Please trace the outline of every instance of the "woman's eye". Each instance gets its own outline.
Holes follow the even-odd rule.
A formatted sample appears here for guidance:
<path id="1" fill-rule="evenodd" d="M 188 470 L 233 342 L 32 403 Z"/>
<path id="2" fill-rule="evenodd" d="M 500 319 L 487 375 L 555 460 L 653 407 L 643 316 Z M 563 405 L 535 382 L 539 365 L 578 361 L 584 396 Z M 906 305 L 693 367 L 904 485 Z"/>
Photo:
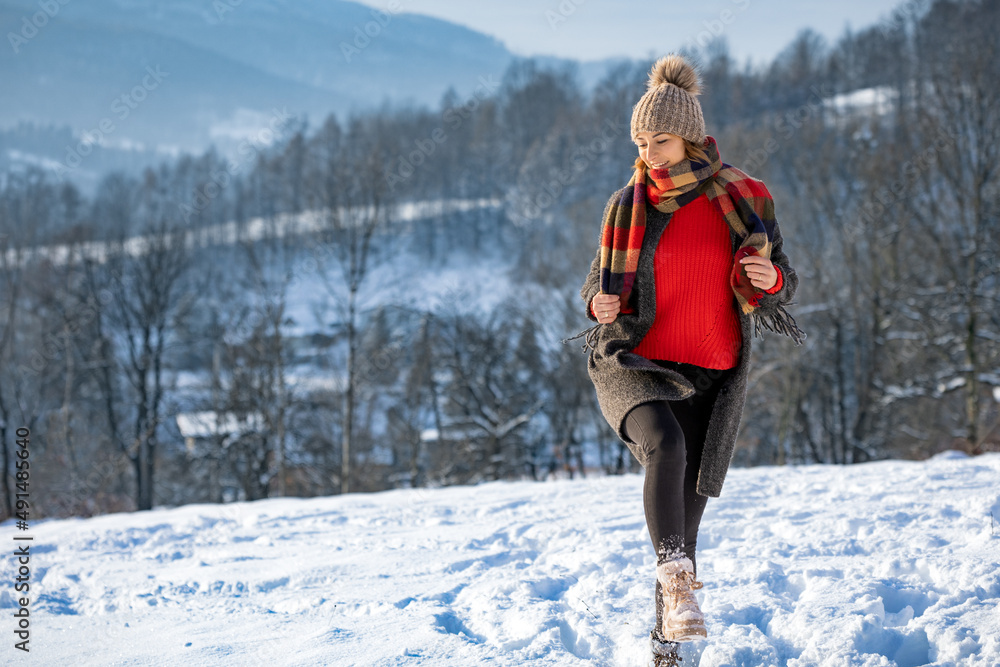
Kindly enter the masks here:
<path id="1" fill-rule="evenodd" d="M 661 140 L 657 142 L 657 143 L 661 144 L 666 143 L 667 140 Z"/>

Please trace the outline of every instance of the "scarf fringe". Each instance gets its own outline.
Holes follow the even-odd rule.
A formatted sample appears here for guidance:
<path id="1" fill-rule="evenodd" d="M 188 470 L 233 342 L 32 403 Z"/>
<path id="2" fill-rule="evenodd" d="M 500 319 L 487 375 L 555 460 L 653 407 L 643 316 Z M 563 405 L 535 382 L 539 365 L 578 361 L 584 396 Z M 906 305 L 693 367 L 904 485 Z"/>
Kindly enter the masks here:
<path id="1" fill-rule="evenodd" d="M 582 331 L 571 337 L 560 340 L 563 344 L 567 344 L 572 340 L 585 336 L 585 341 L 582 347 L 582 351 L 586 353 L 588 348 L 596 350 L 596 344 L 599 328 L 604 325 L 601 322 L 591 327 Z"/>
<path id="2" fill-rule="evenodd" d="M 790 336 L 798 346 L 802 344 L 808 335 L 799 328 L 795 319 L 782 305 L 778 305 L 773 313 L 762 315 L 759 308 L 750 313 L 754 324 L 754 335 L 762 339 L 762 327 L 779 334 Z"/>

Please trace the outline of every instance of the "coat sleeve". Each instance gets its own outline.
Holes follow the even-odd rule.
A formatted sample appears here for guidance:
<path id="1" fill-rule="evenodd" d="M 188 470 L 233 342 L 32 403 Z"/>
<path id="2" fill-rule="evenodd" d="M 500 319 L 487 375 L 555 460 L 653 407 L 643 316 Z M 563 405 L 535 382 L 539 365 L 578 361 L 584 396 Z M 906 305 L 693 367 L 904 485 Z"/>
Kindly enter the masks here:
<path id="1" fill-rule="evenodd" d="M 602 241 L 604 221 L 607 217 L 610 209 L 614 203 L 620 199 L 623 189 L 620 189 L 611 196 L 606 204 L 601 219 L 600 235 L 598 239 L 596 255 L 592 262 L 589 273 L 580 291 L 580 295 L 584 301 L 584 308 L 587 316 L 591 321 L 598 322 L 597 318 L 593 315 L 590 306 L 592 300 L 595 295 L 600 292 L 601 283 L 600 279 L 601 239 Z"/>
<path id="2" fill-rule="evenodd" d="M 593 298 L 600 290 L 600 258 L 601 252 L 599 247 L 595 258 L 592 262 L 589 274 L 580 292 L 580 294 L 584 301 L 584 307 L 588 318 L 594 322 L 598 321 L 591 310 L 590 305 Z"/>

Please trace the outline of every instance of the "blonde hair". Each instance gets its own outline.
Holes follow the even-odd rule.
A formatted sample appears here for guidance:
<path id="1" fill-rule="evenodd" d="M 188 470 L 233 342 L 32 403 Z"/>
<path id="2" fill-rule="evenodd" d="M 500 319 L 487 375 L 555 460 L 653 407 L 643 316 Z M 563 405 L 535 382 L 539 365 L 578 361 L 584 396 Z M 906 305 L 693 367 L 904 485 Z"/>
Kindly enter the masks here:
<path id="1" fill-rule="evenodd" d="M 685 157 L 690 160 L 695 161 L 708 162 L 709 158 L 703 147 L 684 138 L 685 153 Z M 641 156 L 637 156 L 633 164 L 633 169 L 649 169 Z"/>

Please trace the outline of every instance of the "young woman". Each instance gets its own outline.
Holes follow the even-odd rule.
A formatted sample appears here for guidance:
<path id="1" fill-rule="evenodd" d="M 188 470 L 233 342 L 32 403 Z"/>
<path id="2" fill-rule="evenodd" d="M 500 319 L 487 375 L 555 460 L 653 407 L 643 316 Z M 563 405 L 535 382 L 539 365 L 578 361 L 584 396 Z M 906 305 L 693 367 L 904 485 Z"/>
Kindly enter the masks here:
<path id="1" fill-rule="evenodd" d="M 698 528 L 709 497 L 718 497 L 731 460 L 746 395 L 752 336 L 763 328 L 789 335 L 799 344 L 806 338 L 786 309 L 799 281 L 784 252 L 770 194 L 762 182 L 721 161 L 715 138 L 705 135 L 698 72 L 680 56 L 670 55 L 658 60 L 651 69 L 646 92 L 632 109 L 631 136 L 639 151 L 629 183 L 612 195 L 605 207 L 600 245 L 581 293 L 594 327 L 583 332 L 591 352 L 587 364 L 604 417 L 644 468 L 643 504 L 648 529 L 656 554 L 656 626 L 651 632 L 651 644 L 658 666 L 676 658 L 676 642 L 706 638 L 705 622 L 693 592 L 698 588 L 695 554 Z"/>

